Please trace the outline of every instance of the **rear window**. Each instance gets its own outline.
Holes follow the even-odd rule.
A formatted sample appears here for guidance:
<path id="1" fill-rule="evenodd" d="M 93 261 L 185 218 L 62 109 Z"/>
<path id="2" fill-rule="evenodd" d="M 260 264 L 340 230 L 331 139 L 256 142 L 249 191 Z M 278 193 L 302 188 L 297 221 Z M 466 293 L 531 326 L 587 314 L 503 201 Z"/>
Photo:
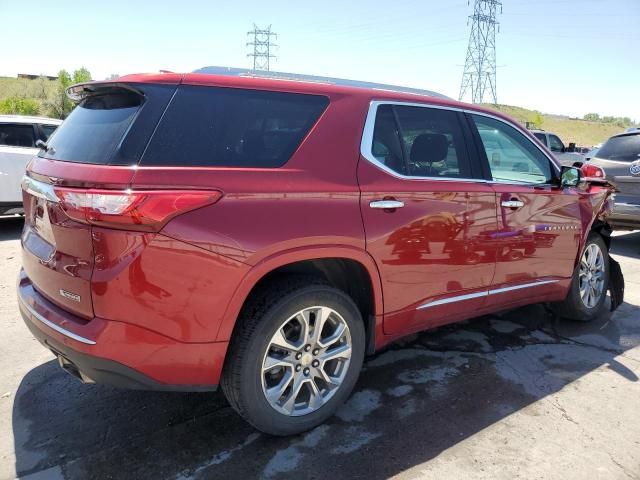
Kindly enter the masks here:
<path id="1" fill-rule="evenodd" d="M 133 92 L 121 91 L 93 95 L 83 100 L 72 112 L 52 137 L 47 151 L 42 150 L 40 156 L 51 159 L 94 164 L 107 164 L 111 158 L 143 102 L 143 97 Z"/>
<path id="2" fill-rule="evenodd" d="M 640 159 L 640 134 L 630 134 L 632 135 L 627 135 L 610 138 L 600 149 L 595 156 L 598 158 L 608 160 L 626 162 L 632 162 Z"/>
<path id="3" fill-rule="evenodd" d="M 328 98 L 321 96 L 265 91 L 193 86 L 180 86 L 177 91 L 158 127 L 141 161 L 141 165 L 170 166 L 211 166 L 273 168 L 283 166 L 295 151 L 328 104 Z"/>

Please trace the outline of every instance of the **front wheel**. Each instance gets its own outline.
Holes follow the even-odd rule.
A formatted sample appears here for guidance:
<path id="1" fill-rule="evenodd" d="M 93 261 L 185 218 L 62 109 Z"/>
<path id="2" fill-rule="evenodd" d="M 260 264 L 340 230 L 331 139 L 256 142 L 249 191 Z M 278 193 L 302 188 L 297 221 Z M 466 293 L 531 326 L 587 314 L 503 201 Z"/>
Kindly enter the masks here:
<path id="1" fill-rule="evenodd" d="M 291 435 L 311 429 L 329 418 L 346 399 L 355 385 L 364 359 L 365 343 L 364 325 L 358 308 L 344 292 L 304 277 L 279 282 L 260 296 L 251 300 L 245 308 L 228 353 L 222 381 L 222 388 L 230 403 L 239 414 L 259 430 L 273 435 Z"/>
<path id="2" fill-rule="evenodd" d="M 554 305 L 554 310 L 559 316 L 580 321 L 591 321 L 603 312 L 609 283 L 609 270 L 610 272 L 608 250 L 601 236 L 595 233 L 591 233 L 588 238 L 581 259 L 575 270 L 569 292 L 564 302 L 560 302 Z"/>

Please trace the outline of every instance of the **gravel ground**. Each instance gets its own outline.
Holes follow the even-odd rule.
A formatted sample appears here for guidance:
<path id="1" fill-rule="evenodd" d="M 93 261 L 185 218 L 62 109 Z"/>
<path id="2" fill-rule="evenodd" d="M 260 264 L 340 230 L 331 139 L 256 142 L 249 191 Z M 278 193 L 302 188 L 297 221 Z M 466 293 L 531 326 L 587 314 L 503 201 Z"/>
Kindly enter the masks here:
<path id="1" fill-rule="evenodd" d="M 19 477 L 35 479 L 282 478 L 449 478 L 640 479 L 640 346 L 640 232 L 617 234 L 612 248 L 623 269 L 627 284 L 626 303 L 613 315 L 607 314 L 589 325 L 552 321 L 538 305 L 443 328 L 414 336 L 369 359 L 353 396 L 331 421 L 304 435 L 290 438 L 274 438 L 255 432 L 234 413 L 220 394 L 189 394 L 122 391 L 103 386 L 84 386 L 58 368 L 51 355 L 34 340 L 18 316 L 14 283 L 20 265 L 19 246 L 21 219 L 0 219 L 0 318 L 3 324 L 0 348 L 0 479 Z"/>

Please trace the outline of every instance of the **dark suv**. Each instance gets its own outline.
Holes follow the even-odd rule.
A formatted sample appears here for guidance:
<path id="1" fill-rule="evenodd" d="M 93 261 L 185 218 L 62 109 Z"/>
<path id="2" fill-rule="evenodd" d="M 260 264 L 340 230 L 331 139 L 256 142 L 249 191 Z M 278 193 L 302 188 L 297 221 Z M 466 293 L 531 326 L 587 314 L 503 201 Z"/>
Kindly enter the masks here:
<path id="1" fill-rule="evenodd" d="M 633 130 L 610 137 L 588 163 L 604 168 L 607 177 L 617 188 L 614 210 L 609 219 L 609 223 L 616 229 L 640 229 L 640 130 Z"/>
<path id="2" fill-rule="evenodd" d="M 31 164 L 23 181 L 26 223 L 22 237 L 23 267 L 18 282 L 19 306 L 27 326 L 68 372 L 88 383 L 98 382 L 133 388 L 177 390 L 215 390 L 220 383 L 232 406 L 259 430 L 282 435 L 306 430 L 327 419 L 350 394 L 365 357 L 406 334 L 496 311 L 537 302 L 550 302 L 560 315 L 587 321 L 603 310 L 612 267 L 608 255 L 608 185 L 581 182 L 579 169 L 560 165 L 530 134 L 508 118 L 428 92 L 404 92 L 331 80 L 264 78 L 254 75 L 217 75 L 200 73 L 137 75 L 73 86 L 67 92 L 79 104 Z"/>

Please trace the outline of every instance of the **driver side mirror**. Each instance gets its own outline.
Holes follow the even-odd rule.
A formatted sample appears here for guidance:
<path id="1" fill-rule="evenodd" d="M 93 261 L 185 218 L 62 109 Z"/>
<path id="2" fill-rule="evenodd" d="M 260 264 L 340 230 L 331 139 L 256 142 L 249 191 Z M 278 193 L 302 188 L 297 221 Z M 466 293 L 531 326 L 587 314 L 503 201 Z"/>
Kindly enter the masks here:
<path id="1" fill-rule="evenodd" d="M 581 179 L 581 172 L 579 168 L 567 166 L 562 166 L 561 171 L 561 180 L 560 182 L 562 187 L 574 187 L 578 185 Z"/>

